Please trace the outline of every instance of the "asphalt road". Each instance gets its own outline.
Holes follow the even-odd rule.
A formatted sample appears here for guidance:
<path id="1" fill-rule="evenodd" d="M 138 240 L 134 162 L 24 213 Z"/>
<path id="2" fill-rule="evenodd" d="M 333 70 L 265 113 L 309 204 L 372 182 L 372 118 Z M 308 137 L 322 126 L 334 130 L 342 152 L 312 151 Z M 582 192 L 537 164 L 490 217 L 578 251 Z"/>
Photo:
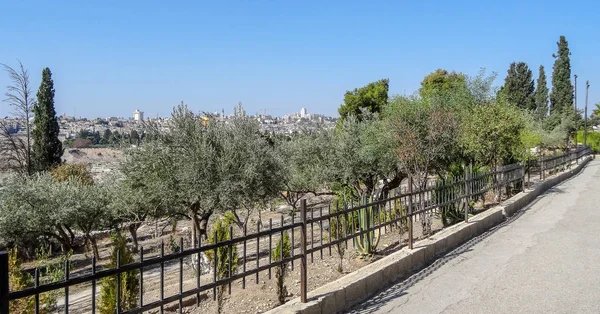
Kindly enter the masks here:
<path id="1" fill-rule="evenodd" d="M 595 159 L 580 174 L 556 186 L 506 222 L 449 253 L 422 271 L 384 291 L 354 309 L 350 313 L 527 313 L 600 313 L 600 159 Z"/>

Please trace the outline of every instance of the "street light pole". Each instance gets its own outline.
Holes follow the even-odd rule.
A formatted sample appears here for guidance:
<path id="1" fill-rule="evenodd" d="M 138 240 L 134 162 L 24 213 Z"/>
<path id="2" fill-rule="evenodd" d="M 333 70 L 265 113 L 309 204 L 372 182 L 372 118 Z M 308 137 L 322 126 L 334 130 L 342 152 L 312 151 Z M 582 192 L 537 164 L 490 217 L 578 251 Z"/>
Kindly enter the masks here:
<path id="1" fill-rule="evenodd" d="M 590 85 L 589 86 L 589 81 L 590 80 L 586 81 L 586 100 L 585 104 L 584 121 L 584 146 L 586 146 L 587 142 L 586 143 L 587 135 L 587 116 L 588 98 L 588 93 Z"/>
<path id="2" fill-rule="evenodd" d="M 578 77 L 575 73 L 574 78 L 574 101 L 575 113 L 577 110 L 577 77 Z"/>

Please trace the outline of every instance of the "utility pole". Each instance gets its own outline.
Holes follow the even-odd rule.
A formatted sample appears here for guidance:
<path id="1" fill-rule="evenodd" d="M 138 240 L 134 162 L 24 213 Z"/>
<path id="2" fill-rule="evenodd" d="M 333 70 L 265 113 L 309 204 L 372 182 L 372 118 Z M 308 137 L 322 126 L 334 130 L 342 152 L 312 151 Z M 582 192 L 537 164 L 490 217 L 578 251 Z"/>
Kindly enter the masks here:
<path id="1" fill-rule="evenodd" d="M 586 146 L 587 142 L 586 143 L 587 135 L 587 116 L 588 98 L 588 93 L 590 85 L 589 86 L 589 81 L 590 80 L 586 81 L 586 98 L 584 116 L 584 132 L 583 145 Z"/>
<path id="2" fill-rule="evenodd" d="M 575 73 L 574 78 L 574 101 L 575 113 L 577 110 L 577 77 L 578 77 Z"/>

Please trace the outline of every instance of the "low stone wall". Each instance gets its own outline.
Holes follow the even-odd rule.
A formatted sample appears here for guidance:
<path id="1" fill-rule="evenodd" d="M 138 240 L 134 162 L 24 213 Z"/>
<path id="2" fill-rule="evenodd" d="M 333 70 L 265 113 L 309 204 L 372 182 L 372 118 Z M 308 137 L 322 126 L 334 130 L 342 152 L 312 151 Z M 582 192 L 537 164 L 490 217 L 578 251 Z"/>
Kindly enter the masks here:
<path id="1" fill-rule="evenodd" d="M 556 184 L 570 178 L 581 170 L 592 158 L 588 157 L 572 169 L 549 177 L 545 180 L 535 184 L 525 192 L 519 193 L 499 206 L 492 208 L 469 219 L 468 223 L 462 222 L 447 228 L 424 240 L 416 242 L 413 251 L 405 248 L 370 264 L 337 280 L 322 286 L 308 293 L 308 303 L 301 303 L 299 297 L 268 312 L 269 314 L 282 313 L 332 314 L 340 312 L 353 306 L 370 297 L 398 280 L 404 279 L 432 262 L 438 257 L 459 246 L 463 243 L 501 223 L 507 217 L 511 216 Z"/>

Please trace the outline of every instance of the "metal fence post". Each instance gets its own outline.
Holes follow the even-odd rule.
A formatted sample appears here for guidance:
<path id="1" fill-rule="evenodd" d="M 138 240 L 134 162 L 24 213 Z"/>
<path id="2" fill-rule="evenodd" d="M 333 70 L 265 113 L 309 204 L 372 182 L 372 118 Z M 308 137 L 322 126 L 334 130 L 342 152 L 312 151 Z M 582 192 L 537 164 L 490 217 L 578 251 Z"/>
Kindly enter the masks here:
<path id="1" fill-rule="evenodd" d="M 543 180 L 544 178 L 543 174 L 544 172 L 544 155 L 542 151 L 540 161 L 540 180 Z"/>
<path id="2" fill-rule="evenodd" d="M 300 202 L 301 234 L 300 242 L 301 252 L 301 277 L 300 288 L 301 302 L 306 304 L 307 300 L 307 246 L 306 241 L 307 237 L 306 232 L 307 227 L 306 214 L 306 199 L 302 199 Z"/>
<path id="3" fill-rule="evenodd" d="M 413 250 L 413 214 L 412 216 L 413 208 L 413 179 L 412 175 L 410 175 L 408 185 L 409 189 L 409 193 L 408 216 L 409 216 L 408 223 L 409 230 L 408 239 L 408 245 L 409 249 Z"/>
<path id="4" fill-rule="evenodd" d="M 469 176 L 468 167 L 465 165 L 464 177 L 465 185 L 464 202 L 465 206 L 464 213 L 465 217 L 464 221 L 467 223 L 469 222 L 468 217 L 469 211 L 468 213 L 469 201 L 470 195 L 468 186 L 469 182 Z"/>
<path id="5" fill-rule="evenodd" d="M 8 257 L 8 252 L 2 251 L 0 254 L 0 313 L 7 314 L 9 313 L 9 278 Z"/>
<path id="6" fill-rule="evenodd" d="M 525 158 L 522 162 L 522 192 L 525 192 L 525 167 L 526 163 Z"/>

